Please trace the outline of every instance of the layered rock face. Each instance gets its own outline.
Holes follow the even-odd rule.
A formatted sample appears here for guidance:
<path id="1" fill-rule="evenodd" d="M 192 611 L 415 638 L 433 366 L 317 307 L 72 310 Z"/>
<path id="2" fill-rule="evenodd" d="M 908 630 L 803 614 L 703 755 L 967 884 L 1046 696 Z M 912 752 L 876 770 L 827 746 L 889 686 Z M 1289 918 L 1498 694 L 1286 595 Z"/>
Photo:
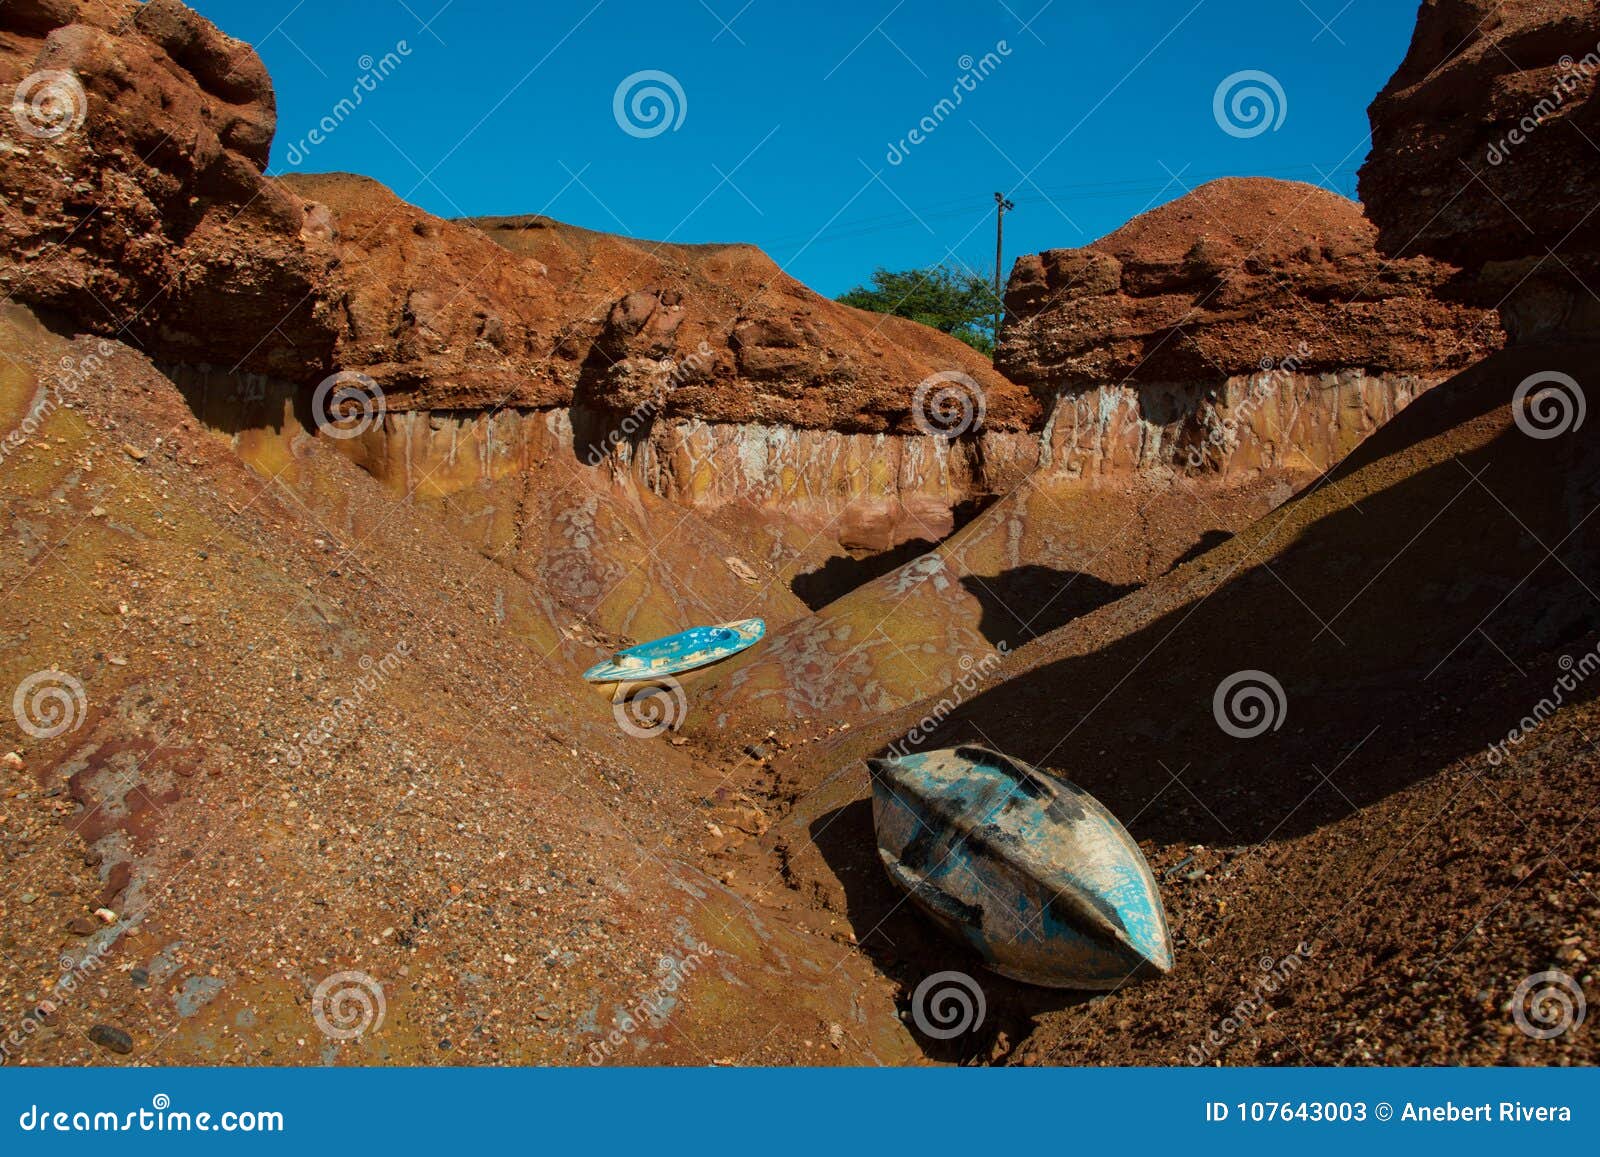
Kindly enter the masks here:
<path id="1" fill-rule="evenodd" d="M 1600 10 L 1589 0 L 1425 0 L 1406 59 L 1370 108 L 1374 150 L 1361 172 L 1361 195 L 1380 231 L 1380 247 L 1390 254 L 1435 254 L 1472 272 L 1478 299 L 1500 305 L 1507 331 L 1516 340 L 1600 332 L 1600 308 L 1583 285 L 1600 274 L 1600 219 L 1592 211 L 1600 196 L 1600 168 L 1595 164 L 1594 143 L 1600 136 Z"/>
<path id="2" fill-rule="evenodd" d="M 1470 343 L 1484 316 L 1440 301 L 1436 293 L 1455 271 L 1431 259 L 1385 262 L 1375 248 L 1376 230 L 1354 203 L 1314 185 L 1260 178 L 1216 180 L 1145 214 L 1083 249 L 1050 251 L 1018 258 L 1006 291 L 1008 319 L 998 364 L 1009 376 L 1047 395 L 1059 387 L 1091 387 L 1113 382 L 1201 381 L 1249 374 L 1293 359 L 1304 372 L 1357 368 L 1378 372 L 1433 372 L 1471 363 L 1493 341 Z"/>
<path id="3" fill-rule="evenodd" d="M 277 121 L 272 86 L 258 56 L 174 0 L 20 0 L 0 7 L 0 75 L 22 112 L 3 121 L 2 227 L 8 252 L 3 285 L 25 305 L 58 310 L 104 332 L 132 334 L 161 362 L 206 364 L 314 383 L 333 369 L 362 372 L 384 389 L 391 410 L 565 405 L 575 400 L 622 414 L 670 393 L 666 411 L 711 422 L 755 422 L 857 433 L 921 433 L 907 398 L 932 374 L 955 374 L 986 411 L 989 429 L 1018 430 L 1038 423 L 1038 407 L 965 345 L 909 323 L 853 310 L 811 293 L 751 246 L 654 246 L 529 218 L 461 225 L 425 214 L 371 180 L 341 175 L 271 178 L 263 175 Z"/>
<path id="4" fill-rule="evenodd" d="M 1442 298 L 1456 272 L 1444 262 L 1423 258 L 1385 262 L 1375 248 L 1376 231 L 1357 205 L 1315 186 L 1265 179 L 1225 179 L 1205 185 L 1082 249 L 1050 251 L 1018 259 L 1009 282 L 998 367 L 1055 406 L 1046 440 L 1046 460 L 1072 472 L 1168 467 L 1241 472 L 1268 466 L 1324 470 L 1427 386 L 1498 347 L 1502 338 L 1490 312 Z"/>
<path id="5" fill-rule="evenodd" d="M 1326 472 L 1430 387 L 1499 346 L 1502 336 L 1492 311 L 1445 299 L 1457 270 L 1433 258 L 1385 261 L 1375 249 L 1376 229 L 1353 203 L 1312 185 L 1240 178 L 1215 182 L 1148 213 L 1087 248 L 1025 256 L 1017 261 L 1009 286 L 998 366 L 1050 409 L 1037 446 L 1039 467 L 1024 484 L 939 548 L 776 632 L 763 652 L 742 661 L 717 690 L 715 704 L 733 720 L 882 711 L 966 683 L 972 672 L 994 668 L 1001 645 L 1015 648 L 1139 587 L 1247 525 Z"/>
<path id="6" fill-rule="evenodd" d="M 949 534 L 961 506 L 990 501 L 1034 466 L 1040 405 L 964 344 L 903 320 L 864 313 L 818 297 L 751 246 L 649 244 L 528 218 L 459 223 L 427 215 L 372 180 L 340 174 L 276 179 L 263 175 L 277 119 L 271 84 L 257 55 L 173 0 L 28 0 L 0 7 L 0 71 L 26 115 L 0 119 L 0 225 L 7 241 L 0 284 L 15 300 L 137 343 L 178 378 L 201 386 L 208 414 L 232 431 L 249 423 L 239 399 L 296 392 L 310 398 L 334 370 L 353 375 L 377 421 L 341 446 L 390 483 L 431 499 L 501 483 L 506 462 L 550 461 L 551 429 L 561 432 L 563 466 L 598 469 L 616 485 L 712 514 L 733 511 L 773 532 L 758 550 L 782 569 L 820 565 L 832 550 L 877 550 Z M 538 434 L 496 443 L 506 427 Z M 319 425 L 301 404 L 298 426 Z"/>

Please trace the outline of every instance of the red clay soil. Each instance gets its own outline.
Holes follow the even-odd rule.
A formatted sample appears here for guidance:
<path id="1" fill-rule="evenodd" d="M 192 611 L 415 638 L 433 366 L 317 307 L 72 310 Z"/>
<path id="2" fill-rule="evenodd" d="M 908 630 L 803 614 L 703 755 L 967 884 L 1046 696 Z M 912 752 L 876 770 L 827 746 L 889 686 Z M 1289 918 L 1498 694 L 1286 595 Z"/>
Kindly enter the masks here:
<path id="1" fill-rule="evenodd" d="M 28 735 L 8 708 L 0 731 L 0 1018 L 25 1041 L 2 1054 L 9 1063 L 582 1063 L 632 1007 L 625 1045 L 599 1057 L 608 1063 L 907 1063 L 920 1054 L 892 1014 L 891 985 L 838 939 L 828 920 L 780 917 L 737 893 L 719 855 L 768 823 L 756 764 L 624 732 L 605 696 L 578 682 L 545 615 L 546 590 L 475 550 L 452 527 L 457 511 L 390 493 L 322 439 L 252 429 L 233 436 L 198 422 L 188 399 L 136 352 L 88 337 L 67 342 L 13 306 L 0 314 L 0 428 L 27 434 L 4 442 L 0 567 L 0 682 L 9 690 L 45 671 L 44 689 L 84 691 L 62 735 Z M 317 986 L 340 972 L 366 973 L 385 995 L 385 1018 L 359 1039 L 339 1040 L 319 1029 Z M 640 999 L 658 990 L 665 969 L 679 973 L 678 1005 L 637 1013 Z M 120 1054 L 90 1036 L 100 1024 L 129 1034 L 132 1051 Z M 65 363 L 83 372 L 65 395 L 45 392 Z M 27 718 L 50 723 L 46 696 Z"/>
<path id="2" fill-rule="evenodd" d="M 956 340 L 905 319 L 857 310 L 822 297 L 790 276 L 756 247 L 742 244 L 687 245 L 637 240 L 570 226 L 539 216 L 467 219 L 501 246 L 539 261 L 572 328 L 593 330 L 589 370 L 576 396 L 579 401 L 623 412 L 654 396 L 662 358 L 680 367 L 661 413 L 719 422 L 754 422 L 865 433 L 919 431 L 909 404 L 919 383 L 935 373 L 961 374 L 985 394 L 984 428 L 995 431 L 1037 428 L 1043 411 L 1027 393 L 996 372 L 987 358 Z"/>

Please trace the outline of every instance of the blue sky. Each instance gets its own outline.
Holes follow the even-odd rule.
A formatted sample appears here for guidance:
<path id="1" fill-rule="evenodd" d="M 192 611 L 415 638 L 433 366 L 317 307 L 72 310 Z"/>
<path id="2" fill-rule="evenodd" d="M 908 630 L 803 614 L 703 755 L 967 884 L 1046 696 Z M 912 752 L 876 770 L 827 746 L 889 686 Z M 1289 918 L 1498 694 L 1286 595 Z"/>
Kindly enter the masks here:
<path id="1" fill-rule="evenodd" d="M 948 260 L 993 267 L 993 192 L 1006 191 L 1018 206 L 1006 219 L 1006 255 L 1085 244 L 1142 211 L 1218 175 L 1267 175 L 1312 180 L 1353 196 L 1355 170 L 1368 152 L 1366 106 L 1403 57 L 1416 11 L 1411 0 L 1129 0 L 1116 5 L 1067 0 L 675 0 L 516 4 L 447 0 L 189 0 L 224 30 L 257 46 L 275 80 L 280 114 L 272 171 L 353 171 L 372 176 L 438 215 L 541 212 L 579 225 L 654 239 L 753 242 L 819 291 L 836 295 L 884 265 L 896 269 Z M 1222 128 L 1214 101 L 1225 78 L 1265 72 L 1283 96 L 1261 79 L 1236 82 L 1265 92 L 1276 109 L 1268 128 L 1232 115 L 1224 92 Z M 668 128 L 629 113 L 628 93 L 655 85 L 680 111 Z M 618 86 L 635 73 L 667 73 L 624 90 L 622 122 L 615 113 Z M 335 127 L 316 144 L 308 136 L 327 117 Z M 356 90 L 360 106 L 335 109 Z M 919 121 L 933 127 L 913 143 Z"/>

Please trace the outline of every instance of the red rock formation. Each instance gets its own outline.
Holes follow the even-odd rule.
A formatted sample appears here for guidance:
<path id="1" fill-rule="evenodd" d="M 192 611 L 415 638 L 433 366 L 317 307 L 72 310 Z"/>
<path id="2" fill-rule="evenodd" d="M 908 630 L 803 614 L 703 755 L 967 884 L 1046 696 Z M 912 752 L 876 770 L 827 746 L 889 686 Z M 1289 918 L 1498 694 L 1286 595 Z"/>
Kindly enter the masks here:
<path id="1" fill-rule="evenodd" d="M 911 402 L 919 383 L 936 374 L 956 374 L 998 431 L 1038 426 L 1039 408 L 964 344 L 909 322 L 853 310 L 813 294 L 752 247 L 655 245 L 523 218 L 468 224 L 441 220 L 402 201 L 374 181 L 342 175 L 273 179 L 263 175 L 276 122 L 273 88 L 259 57 L 175 0 L 20 0 L 0 6 L 0 82 L 26 111 L 2 121 L 0 290 L 31 306 L 60 311 L 80 325 L 137 339 L 161 363 L 214 365 L 314 384 L 333 369 L 361 371 L 379 383 L 392 410 L 550 406 L 579 402 L 622 415 L 668 391 L 665 413 L 716 422 L 757 422 L 864 433 L 918 433 Z"/>
<path id="2" fill-rule="evenodd" d="M 1384 261 L 1374 247 L 1375 230 L 1354 203 L 1318 187 L 1267 179 L 1227 179 L 1213 182 L 1139 217 L 1088 247 L 1025 256 L 1016 262 L 1009 285 L 998 366 L 1044 399 L 1057 398 L 1042 449 L 1043 461 L 1073 474 L 1170 467 L 1242 472 L 1274 467 L 1325 470 L 1429 385 L 1498 347 L 1502 337 L 1491 313 L 1440 297 L 1456 270 L 1429 257 Z"/>
<path id="3" fill-rule="evenodd" d="M 1011 432 L 1037 426 L 1042 412 L 1029 396 L 993 370 L 987 359 L 954 339 L 903 319 L 860 311 L 819 296 L 794 279 L 755 246 L 653 243 L 584 230 L 535 216 L 477 219 L 471 222 L 504 247 L 539 261 L 574 328 L 590 328 L 589 362 L 578 400 L 623 413 L 659 398 L 664 416 L 690 416 L 714 423 L 759 423 L 856 433 L 920 433 L 912 407 L 917 386 L 933 374 L 950 373 L 983 397 L 985 429 Z"/>
<path id="4" fill-rule="evenodd" d="M 1387 254 L 1434 254 L 1478 274 L 1476 291 L 1488 304 L 1501 304 L 1507 330 L 1517 339 L 1600 326 L 1600 313 L 1585 285 L 1600 273 L 1600 171 L 1594 151 L 1600 134 L 1600 10 L 1591 0 L 1424 0 L 1408 55 L 1370 110 L 1374 149 L 1361 174 L 1361 192 Z"/>
<path id="5" fill-rule="evenodd" d="M 1454 271 L 1431 259 L 1385 262 L 1374 248 L 1375 231 L 1356 204 L 1325 190 L 1296 182 L 1240 178 L 1215 181 L 1145 214 L 1083 249 L 1047 251 L 1017 259 L 1006 293 L 1007 318 L 998 365 L 1004 373 L 1049 397 L 1059 387 L 1091 387 L 1110 383 L 1208 381 L 1255 372 L 1293 358 L 1302 372 L 1359 368 L 1377 372 L 1435 372 L 1468 364 L 1499 343 L 1483 312 L 1445 303 L 1434 294 Z"/>
<path id="6" fill-rule="evenodd" d="M 129 336 L 163 359 L 240 365 L 249 370 L 303 375 L 328 362 L 337 321 L 332 299 L 323 292 L 333 255 L 314 238 L 302 237 L 303 215 L 298 200 L 262 174 L 275 125 L 275 102 L 267 73 L 253 49 L 224 35 L 176 0 L 22 0 L 0 6 L 0 87 L 24 109 L 0 119 L 0 233 L 7 257 L 0 265 L 0 289 L 21 302 L 63 312 L 91 330 Z"/>

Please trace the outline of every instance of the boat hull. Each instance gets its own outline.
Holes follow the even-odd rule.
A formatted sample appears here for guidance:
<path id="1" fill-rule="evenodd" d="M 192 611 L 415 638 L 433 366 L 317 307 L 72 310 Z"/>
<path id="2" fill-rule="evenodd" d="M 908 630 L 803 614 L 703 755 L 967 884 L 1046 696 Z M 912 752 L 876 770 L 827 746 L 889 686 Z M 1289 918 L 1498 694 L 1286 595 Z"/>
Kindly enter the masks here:
<path id="1" fill-rule="evenodd" d="M 612 659 L 595 665 L 584 672 L 583 678 L 590 682 L 647 682 L 721 661 L 750 647 L 765 636 L 765 623 L 760 617 L 706 627 L 698 627 L 618 651 Z"/>
<path id="2" fill-rule="evenodd" d="M 1016 980 L 1047 987 L 1105 991 L 1141 978 L 1165 974 L 1174 966 L 1170 937 L 1158 889 L 1144 857 L 1121 824 L 1092 796 L 1071 784 L 981 747 L 963 747 L 872 761 L 874 819 L 880 856 L 891 880 L 943 931 L 977 951 L 992 970 Z"/>

